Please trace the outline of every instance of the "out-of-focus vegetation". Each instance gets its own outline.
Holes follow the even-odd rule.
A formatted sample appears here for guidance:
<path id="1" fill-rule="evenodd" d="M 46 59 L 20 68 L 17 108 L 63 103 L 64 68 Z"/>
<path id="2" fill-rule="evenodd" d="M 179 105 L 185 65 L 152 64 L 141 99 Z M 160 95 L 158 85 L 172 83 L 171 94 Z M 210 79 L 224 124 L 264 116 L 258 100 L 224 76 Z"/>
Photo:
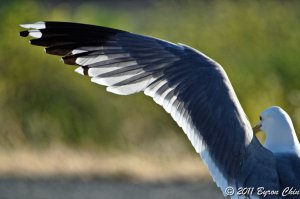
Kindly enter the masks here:
<path id="1" fill-rule="evenodd" d="M 224 67 L 247 114 L 252 122 L 256 121 L 261 110 L 271 105 L 280 105 L 290 113 L 298 132 L 300 132 L 300 32 L 300 1 L 277 1 L 149 1 L 145 4 L 138 1 L 127 4 L 123 2 L 121 6 L 115 1 L 103 3 L 82 1 L 59 3 L 43 3 L 36 1 L 8 1 L 0 5 L 0 147 L 15 147 L 24 145 L 47 146 L 57 143 L 78 146 L 97 146 L 127 148 L 168 145 L 160 140 L 178 139 L 187 140 L 170 116 L 166 113 L 149 98 L 139 94 L 132 96 L 117 96 L 106 92 L 104 87 L 91 83 L 88 79 L 72 72 L 74 68 L 62 64 L 57 57 L 46 55 L 41 48 L 30 46 L 27 39 L 19 37 L 18 33 L 21 29 L 17 24 L 47 20 L 70 21 L 108 26 L 142 34 L 150 35 L 174 42 L 184 43 L 198 49 L 216 60 Z"/>

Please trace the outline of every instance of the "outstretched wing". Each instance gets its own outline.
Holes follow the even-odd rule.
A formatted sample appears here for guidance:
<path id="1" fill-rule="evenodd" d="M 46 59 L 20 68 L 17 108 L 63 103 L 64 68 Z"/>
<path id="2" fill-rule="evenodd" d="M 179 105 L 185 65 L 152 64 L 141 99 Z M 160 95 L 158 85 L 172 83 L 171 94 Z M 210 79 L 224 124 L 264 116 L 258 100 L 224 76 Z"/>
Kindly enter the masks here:
<path id="1" fill-rule="evenodd" d="M 32 36 L 31 44 L 46 47 L 46 53 L 62 56 L 64 63 L 79 66 L 75 72 L 90 76 L 93 82 L 106 86 L 108 91 L 118 94 L 127 95 L 142 91 L 153 99 L 167 111 L 184 131 L 196 150 L 207 165 L 214 180 L 224 193 L 226 186 L 232 186 L 236 189 L 240 186 L 256 186 L 260 183 L 259 179 L 270 180 L 269 188 L 277 187 L 277 175 L 275 171 L 273 155 L 261 146 L 255 137 L 245 114 L 242 109 L 226 74 L 220 65 L 200 52 L 181 44 L 175 44 L 154 38 L 131 33 L 123 31 L 104 27 L 64 22 L 38 22 L 33 24 L 25 24 L 21 26 L 30 30 L 20 32 L 21 36 Z M 253 176 L 257 178 L 253 181 Z"/>

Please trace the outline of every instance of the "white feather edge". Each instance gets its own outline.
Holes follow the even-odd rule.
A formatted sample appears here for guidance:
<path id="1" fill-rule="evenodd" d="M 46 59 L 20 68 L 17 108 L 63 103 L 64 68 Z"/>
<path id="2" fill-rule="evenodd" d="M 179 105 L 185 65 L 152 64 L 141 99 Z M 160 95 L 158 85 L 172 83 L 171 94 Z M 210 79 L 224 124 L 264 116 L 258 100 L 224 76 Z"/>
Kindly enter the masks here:
<path id="1" fill-rule="evenodd" d="M 140 83 L 142 84 L 136 83 L 120 86 L 115 86 L 115 87 L 112 85 L 114 85 L 128 79 L 140 74 L 144 72 L 138 72 L 140 73 L 125 75 L 117 77 L 108 77 L 102 78 L 104 77 L 98 77 L 96 76 L 91 79 L 92 82 L 102 85 L 107 86 L 113 86 L 115 89 L 114 90 L 119 88 L 119 89 L 123 88 L 124 89 L 125 87 L 131 90 L 133 90 L 135 89 L 134 86 L 139 87 L 142 85 L 145 86 L 142 89 L 146 86 L 148 86 L 143 83 L 142 82 L 146 82 L 148 80 L 143 81 Z M 135 88 L 140 91 L 142 91 L 138 88 Z M 129 90 L 128 93 L 129 94 L 130 94 Z M 134 88 L 129 88 L 132 87 Z"/>
<path id="2" fill-rule="evenodd" d="M 107 91 L 110 92 L 121 95 L 127 95 L 135 93 L 142 91 L 150 84 L 156 79 L 152 78 L 148 78 L 150 79 L 145 79 L 145 80 L 140 82 L 126 85 L 120 86 L 113 86 L 107 87 Z"/>
<path id="3" fill-rule="evenodd" d="M 41 38 L 42 36 L 42 32 L 41 34 L 40 30 L 29 30 L 28 33 L 29 31 L 29 36 L 36 38 Z"/>
<path id="4" fill-rule="evenodd" d="M 71 54 L 72 52 L 72 56 L 73 55 L 81 53 L 88 52 L 87 50 L 79 49 L 76 49 L 72 50 Z"/>
<path id="5" fill-rule="evenodd" d="M 74 71 L 79 74 L 84 75 L 84 71 L 82 67 L 79 67 L 74 70 Z"/>
<path id="6" fill-rule="evenodd" d="M 21 24 L 19 25 L 23 28 L 30 29 L 45 29 L 46 27 L 46 26 L 45 22 L 40 21 L 40 22 L 33 23 L 29 24 Z"/>
<path id="7" fill-rule="evenodd" d="M 86 56 L 78 57 L 75 62 L 77 63 L 75 64 L 82 65 L 87 65 L 99 62 L 108 60 L 108 56 L 104 55 L 89 55 L 91 56 Z"/>

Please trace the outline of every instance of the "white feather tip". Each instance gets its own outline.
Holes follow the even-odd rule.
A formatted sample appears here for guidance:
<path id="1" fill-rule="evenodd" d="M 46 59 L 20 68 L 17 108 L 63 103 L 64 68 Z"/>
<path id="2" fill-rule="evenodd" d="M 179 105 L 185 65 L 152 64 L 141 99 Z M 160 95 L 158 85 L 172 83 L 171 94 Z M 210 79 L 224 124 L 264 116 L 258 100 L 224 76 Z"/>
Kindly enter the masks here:
<path id="1" fill-rule="evenodd" d="M 23 28 L 30 29 L 45 29 L 46 27 L 45 22 L 35 22 L 37 23 L 29 24 L 21 24 L 19 25 Z"/>
<path id="2" fill-rule="evenodd" d="M 79 67 L 75 69 L 75 72 L 80 74 L 83 75 L 84 75 L 84 71 L 82 67 Z"/>

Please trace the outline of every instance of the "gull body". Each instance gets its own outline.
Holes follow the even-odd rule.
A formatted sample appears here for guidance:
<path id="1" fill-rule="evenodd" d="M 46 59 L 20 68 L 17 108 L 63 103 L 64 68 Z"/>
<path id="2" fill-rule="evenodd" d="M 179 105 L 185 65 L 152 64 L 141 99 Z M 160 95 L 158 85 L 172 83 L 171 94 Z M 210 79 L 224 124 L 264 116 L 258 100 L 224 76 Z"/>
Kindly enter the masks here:
<path id="1" fill-rule="evenodd" d="M 266 138 L 265 142 L 263 146 L 267 149 L 271 151 L 274 155 L 276 159 L 276 166 L 280 183 L 280 191 L 281 195 L 286 196 L 283 198 L 300 198 L 299 192 L 300 184 L 299 180 L 300 176 L 299 167 L 300 169 L 300 145 L 290 116 L 281 108 L 277 106 L 272 106 L 265 110 L 260 114 L 260 121 L 257 126 L 266 134 Z"/>

